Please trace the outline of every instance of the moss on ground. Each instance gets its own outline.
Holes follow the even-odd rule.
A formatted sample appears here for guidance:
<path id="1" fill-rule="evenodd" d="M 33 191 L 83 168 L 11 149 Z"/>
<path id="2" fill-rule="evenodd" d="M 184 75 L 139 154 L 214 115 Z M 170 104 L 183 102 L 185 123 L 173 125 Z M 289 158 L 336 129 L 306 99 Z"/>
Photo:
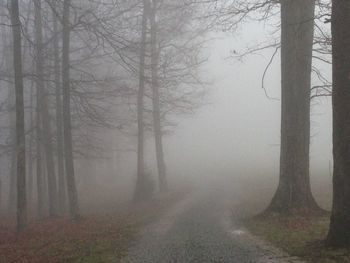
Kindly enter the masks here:
<path id="1" fill-rule="evenodd" d="M 290 217 L 272 216 L 268 217 L 258 217 L 247 220 L 245 220 L 244 225 L 255 235 L 269 242 L 275 246 L 282 249 L 292 256 L 296 256 L 306 261 L 316 263 L 350 263 L 350 249 L 336 249 L 325 248 L 324 241 L 327 235 L 329 226 L 329 216 L 316 216 L 310 217 L 294 216 Z"/>

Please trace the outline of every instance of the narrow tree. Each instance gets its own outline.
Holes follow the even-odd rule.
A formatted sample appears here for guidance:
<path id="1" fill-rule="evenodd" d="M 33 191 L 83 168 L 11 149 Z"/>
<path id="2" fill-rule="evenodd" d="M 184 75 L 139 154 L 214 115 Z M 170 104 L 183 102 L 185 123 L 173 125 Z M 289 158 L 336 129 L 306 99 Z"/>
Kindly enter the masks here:
<path id="1" fill-rule="evenodd" d="M 70 30 L 71 32 L 70 23 L 70 12 L 71 0 L 64 0 L 63 5 L 63 13 L 62 26 L 63 24 L 62 35 L 63 39 L 62 44 L 62 74 L 63 96 L 63 123 L 65 150 L 65 159 L 66 175 L 67 187 L 69 203 L 69 210 L 71 218 L 74 221 L 79 219 L 79 214 L 78 197 L 75 179 L 72 138 L 71 115 L 70 94 L 71 96 L 70 83 Z"/>
<path id="2" fill-rule="evenodd" d="M 43 140 L 42 129 L 42 105 L 41 101 L 42 95 L 42 91 L 37 84 L 36 91 L 36 121 L 35 119 L 36 127 L 36 173 L 37 195 L 37 212 L 38 218 L 43 218 L 45 214 L 45 187 L 43 167 L 43 149 L 42 144 Z"/>
<path id="3" fill-rule="evenodd" d="M 42 131 L 41 110 L 40 95 L 37 91 L 36 96 L 36 150 L 36 172 L 37 194 L 37 210 L 38 216 L 39 218 L 43 218 L 45 213 L 45 192 L 44 179 L 44 175 L 42 167 L 42 160 L 43 160 L 41 143 L 42 141 Z"/>
<path id="4" fill-rule="evenodd" d="M 49 206 L 49 216 L 56 216 L 58 211 L 57 189 L 57 185 L 55 173 L 53 154 L 52 145 L 52 134 L 51 130 L 49 110 L 48 101 L 48 93 L 45 88 L 44 79 L 44 54 L 42 26 L 42 13 L 41 0 L 34 0 L 35 10 L 35 21 L 36 43 L 36 78 L 37 92 L 39 96 L 41 107 L 43 135 L 43 140 L 46 159 L 47 179 L 48 186 Z"/>
<path id="5" fill-rule="evenodd" d="M 338 247 L 350 246 L 350 153 L 349 149 L 350 145 L 350 124 L 349 120 L 350 112 L 350 34 L 349 26 L 350 22 L 350 2 L 347 0 L 333 0 L 332 23 L 333 67 L 333 154 L 334 160 L 333 183 L 333 206 L 331 218 L 330 228 L 327 241 L 328 245 Z"/>
<path id="6" fill-rule="evenodd" d="M 24 106 L 23 78 L 22 65 L 22 48 L 21 25 L 19 14 L 19 9 L 18 0 L 11 0 L 11 17 L 13 37 L 13 53 L 14 75 L 16 102 L 16 142 L 17 164 L 17 230 L 20 234 L 26 227 L 27 223 L 27 213 L 26 190 L 26 182 L 25 139 L 25 129 Z"/>
<path id="7" fill-rule="evenodd" d="M 33 85 L 31 85 L 30 90 L 30 120 L 29 118 L 30 124 L 30 132 L 29 136 L 28 153 L 27 164 L 28 162 L 28 177 L 27 175 L 28 181 L 27 186 L 28 192 L 28 203 L 29 207 L 32 203 L 33 199 L 33 188 L 34 183 L 33 170 L 33 160 L 34 162 L 33 153 L 33 145 L 34 139 L 33 128 L 35 127 L 34 122 L 34 111 L 35 107 L 34 106 L 34 89 Z"/>
<path id="8" fill-rule="evenodd" d="M 9 187 L 9 191 L 7 209 L 10 214 L 15 213 L 16 209 L 16 153 L 15 142 L 16 138 L 15 133 L 16 120 L 15 113 L 15 92 L 14 88 L 12 84 L 8 83 L 7 86 L 8 93 L 7 100 L 7 105 L 9 112 L 10 142 L 14 146 L 11 148 L 10 161 L 10 165 L 9 180 L 10 182 Z M 6 27 L 2 27 L 1 38 L 3 47 L 2 51 L 4 55 L 4 59 L 3 63 L 7 72 L 5 72 L 11 76 L 12 70 L 10 73 L 10 67 L 12 67 L 13 62 L 11 56 L 13 49 L 10 45 L 8 38 L 8 32 Z M 4 23 L 4 21 L 0 21 Z"/>
<path id="9" fill-rule="evenodd" d="M 311 193 L 309 174 L 310 121 L 310 93 L 311 83 L 312 53 L 314 30 L 314 22 L 315 0 L 281 0 L 281 63 L 282 83 L 281 142 L 280 165 L 280 179 L 278 188 L 267 211 L 282 213 L 299 212 L 319 209 Z"/>
<path id="10" fill-rule="evenodd" d="M 152 3 L 149 14 L 151 30 L 151 77 L 152 91 L 153 113 L 153 125 L 155 141 L 156 156 L 157 162 L 159 181 L 159 187 L 161 192 L 167 191 L 168 187 L 166 173 L 166 167 L 164 159 L 164 154 L 162 136 L 161 119 L 161 115 L 160 102 L 158 73 L 159 57 L 159 52 L 157 40 L 157 25 L 156 16 L 158 5 L 158 0 L 153 0 Z"/>
<path id="11" fill-rule="evenodd" d="M 144 106 L 145 84 L 145 68 L 146 56 L 147 22 L 147 13 L 149 4 L 147 0 L 143 0 L 142 28 L 141 37 L 140 49 L 139 54 L 140 58 L 139 67 L 139 84 L 137 100 L 137 116 L 138 134 L 137 165 L 137 178 L 135 190 L 134 195 L 134 200 L 137 201 L 142 200 L 146 198 L 145 182 L 144 159 Z"/>
<path id="12" fill-rule="evenodd" d="M 54 37 L 53 41 L 54 63 L 55 90 L 56 104 L 56 118 L 57 140 L 57 147 L 58 185 L 59 207 L 59 211 L 61 214 L 65 212 L 66 198 L 66 189 L 64 175 L 64 158 L 63 135 L 63 130 L 62 125 L 63 121 L 62 114 L 62 87 L 60 79 L 60 69 L 59 46 L 59 37 L 58 18 L 54 9 L 52 13 L 53 17 L 53 31 Z M 56 1 L 52 1 L 53 8 L 55 9 L 57 5 Z"/>

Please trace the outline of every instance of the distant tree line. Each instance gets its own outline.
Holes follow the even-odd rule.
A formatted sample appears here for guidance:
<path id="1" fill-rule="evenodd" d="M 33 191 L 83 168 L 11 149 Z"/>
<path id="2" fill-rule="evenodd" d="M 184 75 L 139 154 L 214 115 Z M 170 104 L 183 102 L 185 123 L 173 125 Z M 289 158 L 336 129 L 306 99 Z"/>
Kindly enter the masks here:
<path id="1" fill-rule="evenodd" d="M 64 216 L 67 212 L 73 221 L 79 220 L 80 214 L 75 162 L 77 157 L 90 158 L 87 153 L 104 151 L 100 148 L 98 137 L 100 131 L 107 129 L 117 132 L 122 131 L 137 139 L 137 178 L 134 197 L 135 201 L 148 199 L 151 195 L 144 163 L 144 144 L 149 135 L 154 136 L 158 173 L 159 192 L 166 192 L 169 187 L 167 178 L 163 139 L 166 132 L 174 127 L 173 116 L 191 114 L 202 105 L 206 87 L 199 77 L 199 70 L 205 59 L 201 52 L 205 39 L 206 26 L 193 19 L 201 12 L 198 6 L 186 1 L 176 2 L 172 1 L 140 0 L 123 1 L 107 0 L 96 1 L 84 0 L 39 0 L 29 1 L 2 0 L 0 18 L 2 64 L 0 68 L 0 78 L 2 99 L 0 112 L 1 124 L 1 155 L 4 166 L 0 180 L 2 188 L 0 202 L 2 209 L 6 200 L 8 214 L 16 212 L 18 233 L 26 228 L 28 214 L 35 212 L 38 218 Z"/>
<path id="2" fill-rule="evenodd" d="M 275 48 L 272 59 L 281 52 L 281 141 L 279 186 L 265 213 L 289 214 L 322 213 L 311 192 L 310 175 L 310 100 L 319 96 L 332 96 L 333 106 L 333 153 L 334 157 L 333 204 L 330 228 L 327 243 L 333 246 L 348 246 L 350 242 L 350 79 L 349 75 L 350 69 L 350 2 L 346 0 L 248 0 L 226 0 L 222 1 L 192 0 L 173 1 L 169 0 L 115 1 L 109 0 L 91 1 L 66 0 L 62 1 L 38 0 L 33 1 L 3 0 L 1 4 L 1 41 L 2 53 L 1 76 L 2 94 L 8 98 L 1 102 L 2 121 L 1 146 L 4 160 L 12 166 L 8 170 L 8 210 L 17 212 L 18 231 L 25 229 L 28 205 L 36 192 L 36 204 L 38 217 L 63 215 L 68 202 L 69 214 L 74 221 L 79 219 L 79 201 L 75 178 L 74 158 L 82 148 L 96 146 L 95 141 L 86 146 L 85 140 L 81 140 L 85 131 L 97 126 L 126 129 L 137 137 L 137 175 L 134 200 L 146 200 L 150 195 L 144 157 L 145 133 L 153 132 L 156 152 L 159 191 L 166 192 L 169 186 L 167 178 L 163 139 L 171 115 L 192 113 L 201 103 L 201 98 L 205 90 L 198 76 L 198 69 L 204 61 L 200 51 L 205 41 L 205 33 L 210 29 L 233 30 L 248 20 L 264 20 L 280 16 L 279 36 L 264 46 L 250 49 L 246 53 L 258 52 L 265 48 Z M 326 79 L 314 65 L 315 59 L 333 66 L 333 81 Z M 320 85 L 312 85 L 312 72 L 321 80 Z M 123 112 L 123 116 L 116 119 L 117 112 Z M 331 34 L 325 25 L 331 23 Z"/>

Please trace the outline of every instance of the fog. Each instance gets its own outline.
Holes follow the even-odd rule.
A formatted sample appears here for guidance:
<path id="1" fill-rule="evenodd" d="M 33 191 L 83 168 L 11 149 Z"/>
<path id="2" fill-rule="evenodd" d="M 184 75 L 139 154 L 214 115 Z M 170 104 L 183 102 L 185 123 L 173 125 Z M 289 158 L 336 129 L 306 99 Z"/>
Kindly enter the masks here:
<path id="1" fill-rule="evenodd" d="M 256 187 L 264 181 L 270 188 L 265 198 L 269 199 L 277 186 L 279 176 L 281 91 L 280 58 L 278 53 L 269 69 L 264 82 L 266 94 L 262 87 L 263 73 L 274 51 L 269 49 L 245 56 L 242 60 L 237 59 L 234 52 L 240 52 L 253 45 L 257 45 L 270 37 L 269 26 L 251 22 L 235 33 L 214 33 L 209 35 L 204 54 L 208 59 L 200 70 L 200 76 L 205 82 L 207 92 L 202 106 L 191 115 L 183 117 L 175 117 L 176 126 L 164 138 L 164 149 L 168 176 L 175 187 L 190 183 L 192 187 L 216 181 L 232 184 L 232 190 L 240 186 L 248 188 Z M 134 138 L 112 131 L 107 131 L 109 137 L 116 138 L 115 143 L 106 159 L 97 161 L 87 160 L 90 168 L 78 172 L 78 177 L 85 177 L 92 171 L 91 177 L 95 179 L 88 184 L 102 200 L 88 194 L 87 203 L 95 201 L 100 204 L 111 198 L 126 200 L 132 199 L 133 189 L 136 179 L 136 151 Z M 310 176 L 318 199 L 318 193 L 325 189 L 330 193 L 332 166 L 332 135 L 331 98 L 320 97 L 312 100 L 311 118 Z M 157 172 L 154 140 L 148 135 L 145 146 L 145 158 L 147 170 L 151 171 L 153 179 L 157 180 Z M 321 69 L 326 76 L 330 76 L 330 69 L 315 61 L 316 65 Z M 83 193 L 86 186 L 82 182 L 80 186 Z M 318 81 L 314 76 L 314 86 Z M 86 168 L 85 162 L 81 165 Z M 251 185 L 247 186 L 247 180 Z"/>
<path id="2" fill-rule="evenodd" d="M 350 62 L 345 52 L 349 42 L 332 39 L 330 23 L 331 3 L 326 1 L 302 0 L 270 1 L 135 0 L 125 1 L 98 0 L 26 1 L 11 0 L 0 13 L 0 53 L 3 61 L 0 65 L 0 237 L 0 262 L 116 262 L 135 263 L 200 262 L 283 262 L 294 256 L 315 260 L 315 255 L 322 255 L 323 239 L 338 247 L 337 236 L 341 237 L 340 245 L 350 244 L 350 212 L 343 216 L 349 209 L 350 187 L 347 144 L 349 136 L 347 98 L 349 98 L 347 68 Z M 331 67 L 334 59 L 338 60 L 340 67 Z M 33 248 L 40 247 L 38 256 Z"/>
<path id="3" fill-rule="evenodd" d="M 169 169 L 175 177 L 177 173 L 181 175 L 204 177 L 225 174 L 235 176 L 273 176 L 277 181 L 279 170 L 280 134 L 280 67 L 280 58 L 276 57 L 265 81 L 265 87 L 271 99 L 266 97 L 261 85 L 263 72 L 274 50 L 267 50 L 255 55 L 249 55 L 241 62 L 230 56 L 233 50 L 241 50 L 251 43 L 256 43 L 267 35 L 263 28 L 255 23 L 251 23 L 235 35 L 229 34 L 216 35 L 217 39 L 208 46 L 209 60 L 203 71 L 203 75 L 213 80 L 209 88 L 208 104 L 192 117 L 180 120 L 175 133 L 166 138 L 166 152 Z M 332 158 L 331 98 L 316 98 L 312 103 L 312 119 L 311 132 L 312 136 L 310 153 L 311 171 L 311 178 L 329 176 L 330 163 Z M 323 69 L 330 74 L 330 69 Z"/>

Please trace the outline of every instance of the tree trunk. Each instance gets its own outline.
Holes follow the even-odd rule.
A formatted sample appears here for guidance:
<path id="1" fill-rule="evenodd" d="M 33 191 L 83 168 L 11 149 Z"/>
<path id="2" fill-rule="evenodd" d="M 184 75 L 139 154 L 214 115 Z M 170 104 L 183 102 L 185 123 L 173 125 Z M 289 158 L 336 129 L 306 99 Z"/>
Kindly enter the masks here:
<path id="1" fill-rule="evenodd" d="M 309 173 L 310 122 L 310 100 L 313 38 L 314 34 L 314 22 L 315 0 L 281 0 L 281 25 L 282 29 L 281 42 L 282 95 L 281 132 L 280 175 L 279 187 L 268 209 L 269 212 L 286 213 L 293 213 L 306 212 L 319 209 L 312 195 L 311 191 Z"/>
<path id="2" fill-rule="evenodd" d="M 37 84 L 36 89 L 36 172 L 37 194 L 37 210 L 38 218 L 43 218 L 45 215 L 45 189 L 43 169 L 43 164 L 42 145 L 43 141 L 42 128 L 42 106 L 41 101 L 42 95 L 42 91 Z"/>
<path id="3" fill-rule="evenodd" d="M 3 191 L 2 186 L 2 178 L 0 178 L 0 212 L 1 214 L 3 203 L 3 196 L 2 189 Z"/>
<path id="4" fill-rule="evenodd" d="M 10 176 L 9 192 L 8 207 L 8 212 L 11 214 L 15 213 L 16 210 L 17 196 L 16 190 L 17 186 L 17 173 L 16 175 L 17 167 L 16 160 L 17 156 L 15 146 L 14 146 L 12 150 L 11 157 Z M 14 137 L 12 141 L 13 145 L 15 145 L 16 144 L 15 139 Z M 14 129 L 12 129 L 15 134 L 15 127 L 15 126 L 10 125 L 14 128 Z"/>
<path id="5" fill-rule="evenodd" d="M 11 0 L 11 17 L 13 37 L 13 44 L 14 48 L 13 51 L 14 73 L 15 78 L 16 110 L 16 142 L 17 164 L 17 232 L 20 233 L 26 228 L 27 222 L 27 214 L 26 191 L 26 182 L 25 139 L 25 129 L 24 106 L 23 78 L 22 65 L 22 54 L 21 31 L 21 26 L 19 16 L 19 11 L 18 0 Z"/>
<path id="6" fill-rule="evenodd" d="M 75 221 L 79 219 L 79 211 L 77 190 L 76 186 L 74 170 L 73 150 L 72 139 L 71 120 L 70 89 L 70 10 L 71 0 L 64 0 L 63 7 L 63 27 L 62 34 L 63 40 L 62 45 L 62 73 L 63 95 L 63 124 L 65 149 L 65 160 L 67 187 L 69 203 L 69 209 L 70 215 L 72 220 Z"/>
<path id="7" fill-rule="evenodd" d="M 10 142 L 12 146 L 10 157 L 9 187 L 9 191 L 7 207 L 8 213 L 12 214 L 16 212 L 16 180 L 17 175 L 16 174 L 16 150 L 15 146 L 16 142 L 16 138 L 15 134 L 16 130 L 15 100 L 15 92 L 14 88 L 12 84 L 7 84 L 8 91 L 7 102 L 7 106 L 9 110 L 9 120 L 10 138 Z M 8 75 L 14 74 L 10 71 L 10 67 L 12 67 L 13 62 L 11 56 L 12 51 L 13 53 L 13 48 L 10 47 L 9 42 L 7 36 L 7 32 L 6 28 L 2 28 L 2 35 L 3 49 L 2 51 L 4 55 L 4 65 L 7 70 Z M 5 23 L 4 21 L 1 22 Z"/>
<path id="8" fill-rule="evenodd" d="M 162 137 L 161 120 L 160 103 L 159 86 L 158 73 L 159 55 L 159 51 L 157 47 L 157 24 L 156 20 L 157 4 L 157 0 L 152 0 L 152 6 L 150 12 L 151 36 L 151 52 L 152 90 L 153 114 L 153 121 L 155 141 L 156 156 L 157 162 L 159 181 L 159 188 L 161 192 L 166 192 L 168 189 L 166 174 L 166 167 L 164 159 L 164 155 Z"/>
<path id="9" fill-rule="evenodd" d="M 37 78 L 36 76 L 38 94 L 40 94 L 40 99 L 42 114 L 43 140 L 46 159 L 47 180 L 48 184 L 49 204 L 49 216 L 57 216 L 58 205 L 57 194 L 57 185 L 55 173 L 53 156 L 52 143 L 52 137 L 48 104 L 48 94 L 45 89 L 44 80 L 44 66 L 43 43 L 42 25 L 41 4 L 41 0 L 34 0 L 35 10 L 35 21 L 36 43 L 36 70 Z"/>
<path id="10" fill-rule="evenodd" d="M 28 151 L 28 177 L 28 188 L 27 186 L 28 192 L 28 203 L 30 207 L 32 205 L 33 197 L 33 186 L 34 182 L 33 173 L 33 135 L 34 119 L 34 115 L 33 111 L 34 107 L 34 92 L 33 85 L 31 85 L 30 92 L 30 129 Z"/>
<path id="11" fill-rule="evenodd" d="M 62 87 L 60 79 L 60 70 L 59 47 L 59 33 L 57 17 L 54 11 L 53 16 L 54 38 L 53 42 L 54 56 L 55 86 L 56 108 L 56 117 L 57 139 L 57 155 L 58 177 L 58 184 L 59 206 L 59 210 L 60 214 L 64 213 L 66 209 L 66 190 L 64 168 L 64 156 L 63 135 L 63 131 L 62 124 L 63 120 L 62 111 Z M 53 1 L 54 8 L 57 5 L 55 1 Z"/>
<path id="12" fill-rule="evenodd" d="M 350 33 L 349 29 L 350 19 L 350 2 L 346 0 L 333 0 L 332 26 L 333 44 L 333 151 L 334 161 L 333 184 L 333 206 L 331 218 L 330 228 L 327 241 L 328 245 L 338 247 L 350 246 L 350 153 L 350 125 L 349 121 L 350 111 L 350 74 Z"/>
<path id="13" fill-rule="evenodd" d="M 41 126 L 41 116 L 40 95 L 37 90 L 36 99 L 37 99 L 36 120 L 36 169 L 37 191 L 37 208 L 38 218 L 43 218 L 45 213 L 45 191 L 43 174 L 42 165 L 42 150 L 41 143 L 42 139 Z"/>
<path id="14" fill-rule="evenodd" d="M 137 111 L 138 133 L 138 140 L 137 163 L 137 180 L 134 195 L 134 200 L 139 201 L 145 199 L 147 194 L 145 190 L 145 182 L 144 159 L 144 104 L 145 82 L 145 65 L 146 49 L 147 27 L 147 10 L 149 5 L 148 0 L 143 0 L 143 6 L 142 27 L 141 40 L 140 53 L 139 76 L 139 85 L 137 103 Z"/>

